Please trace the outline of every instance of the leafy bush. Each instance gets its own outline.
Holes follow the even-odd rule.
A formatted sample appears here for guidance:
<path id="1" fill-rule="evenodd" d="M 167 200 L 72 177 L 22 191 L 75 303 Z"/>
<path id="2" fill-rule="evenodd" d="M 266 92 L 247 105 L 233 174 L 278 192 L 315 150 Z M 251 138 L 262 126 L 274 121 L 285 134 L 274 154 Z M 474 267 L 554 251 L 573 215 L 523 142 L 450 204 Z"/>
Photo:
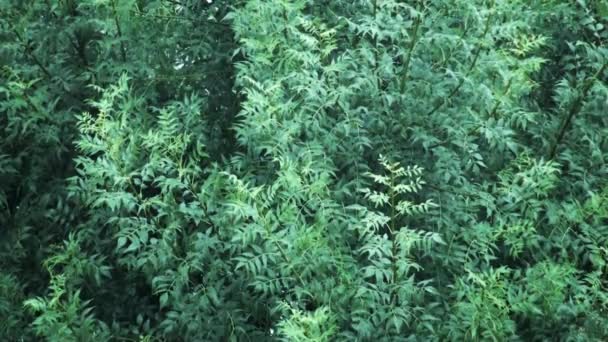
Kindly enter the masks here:
<path id="1" fill-rule="evenodd" d="M 552 1 L 376 0 L 357 1 L 265 0 L 154 0 L 18 1 L 0 0 L 0 257 L 0 336 L 5 340 L 94 341 L 343 341 L 357 340 L 400 341 L 509 341 L 513 340 L 600 341 L 608 339 L 608 189 L 606 168 L 608 125 L 604 113 L 608 103 L 608 6 L 601 1 Z"/>

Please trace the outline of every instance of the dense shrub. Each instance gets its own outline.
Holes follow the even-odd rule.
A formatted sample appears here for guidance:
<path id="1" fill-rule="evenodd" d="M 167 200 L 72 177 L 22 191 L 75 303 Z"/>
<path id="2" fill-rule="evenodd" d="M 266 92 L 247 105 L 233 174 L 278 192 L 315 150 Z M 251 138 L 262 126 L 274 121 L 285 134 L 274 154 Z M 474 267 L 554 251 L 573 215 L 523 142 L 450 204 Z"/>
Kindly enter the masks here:
<path id="1" fill-rule="evenodd" d="M 422 0 L 313 1 L 309 0 L 146 0 L 26 1 L 0 0 L 0 338 L 9 341 L 247 341 L 270 340 L 301 341 L 452 341 L 509 340 L 602 341 L 608 339 L 608 117 L 608 6 L 604 1 Z"/>

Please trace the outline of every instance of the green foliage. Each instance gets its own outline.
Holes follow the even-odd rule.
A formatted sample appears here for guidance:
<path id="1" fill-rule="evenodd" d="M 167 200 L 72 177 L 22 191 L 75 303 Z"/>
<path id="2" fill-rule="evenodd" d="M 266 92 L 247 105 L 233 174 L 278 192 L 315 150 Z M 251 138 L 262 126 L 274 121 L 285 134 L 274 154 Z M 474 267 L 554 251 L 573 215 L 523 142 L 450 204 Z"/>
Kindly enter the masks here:
<path id="1" fill-rule="evenodd" d="M 86 272 L 94 273 L 97 278 L 99 273 L 108 274 L 107 267 L 95 265 L 92 260 L 87 260 L 80 252 L 76 241 L 71 236 L 64 248 L 52 257 L 46 260 L 45 264 L 50 274 L 49 293 L 46 298 L 36 297 L 24 301 L 24 306 L 33 313 L 38 315 L 32 323 L 34 332 L 49 341 L 86 341 L 92 339 L 107 342 L 110 338 L 107 326 L 103 322 L 97 321 L 92 313 L 93 308 L 89 306 L 90 301 L 82 301 L 79 289 L 75 289 L 79 284 L 69 284 L 68 279 L 74 279 Z M 61 268 L 63 273 L 55 274 L 55 268 Z"/>
<path id="2" fill-rule="evenodd" d="M 313 312 L 309 314 L 304 314 L 298 310 L 291 309 L 289 319 L 285 319 L 278 323 L 278 332 L 281 336 L 281 339 L 287 341 L 331 341 L 336 328 L 334 322 L 331 321 L 333 317 L 327 308 L 323 307 L 317 309 Z"/>
<path id="3" fill-rule="evenodd" d="M 0 309 L 0 336 L 7 341 L 43 340 L 54 341 L 420 341 L 602 341 L 608 339 L 608 190 L 607 178 L 608 125 L 604 112 L 608 104 L 608 6 L 602 1 L 331 0 L 322 2 L 309 0 L 146 0 L 26 1 L 0 0 Z"/>

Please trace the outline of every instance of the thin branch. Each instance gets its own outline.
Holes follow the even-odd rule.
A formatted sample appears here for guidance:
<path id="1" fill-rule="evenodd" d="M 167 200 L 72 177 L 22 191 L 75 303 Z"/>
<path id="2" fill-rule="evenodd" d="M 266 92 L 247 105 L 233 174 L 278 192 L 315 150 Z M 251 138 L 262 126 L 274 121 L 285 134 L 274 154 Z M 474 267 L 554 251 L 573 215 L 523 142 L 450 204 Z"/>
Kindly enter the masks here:
<path id="1" fill-rule="evenodd" d="M 458 50 L 463 43 L 464 39 L 466 36 L 468 32 L 471 25 L 467 25 L 466 21 L 462 32 L 458 39 L 456 46 L 454 46 L 454 48 L 450 50 L 448 56 L 444 58 L 444 59 L 440 64 L 436 64 L 432 67 L 437 69 L 439 70 L 443 69 L 445 66 L 447 64 L 454 54 L 454 52 Z"/>
<path id="2" fill-rule="evenodd" d="M 118 18 L 118 14 L 116 8 L 116 0 L 112 1 L 112 7 L 114 18 L 115 24 L 120 42 L 121 48 L 121 53 L 123 61 L 124 62 L 126 62 L 126 49 L 124 41 L 120 24 Z"/>
<path id="3" fill-rule="evenodd" d="M 59 75 L 54 76 L 50 72 L 38 58 L 34 53 L 29 45 L 14 27 L 11 27 L 11 29 L 17 38 L 19 42 L 23 45 L 25 54 L 30 57 L 48 79 L 51 82 L 56 78 L 63 83 L 68 83 Z M 70 88 L 66 92 L 73 96 L 76 96 Z"/>
<path id="4" fill-rule="evenodd" d="M 81 42 L 76 38 L 78 37 L 74 36 L 75 40 L 73 40 L 71 36 L 68 36 L 68 40 L 80 58 L 85 68 L 88 67 L 88 61 L 86 57 L 86 53 L 85 49 L 86 47 L 81 45 Z"/>
<path id="5" fill-rule="evenodd" d="M 422 20 L 422 16 L 423 15 L 419 14 L 416 19 L 412 35 L 412 40 L 408 51 L 406 60 L 404 64 L 404 73 L 403 73 L 400 85 L 400 93 L 403 94 L 405 90 L 405 85 L 408 77 L 409 67 L 414 49 L 418 41 L 418 31 Z"/>
<path id="6" fill-rule="evenodd" d="M 24 50 L 26 54 L 27 54 L 49 79 L 52 80 L 53 78 L 52 74 L 48 71 L 48 70 L 41 62 L 33 52 L 30 47 L 28 43 L 24 40 L 15 28 L 13 26 L 12 30 L 18 39 L 22 44 L 24 46 Z"/>
<path id="7" fill-rule="evenodd" d="M 137 17 L 145 20 L 151 18 L 171 20 L 180 20 L 192 22 L 203 22 L 225 28 L 230 28 L 230 25 L 225 23 L 214 21 L 209 20 L 204 16 L 193 18 L 169 15 L 160 15 L 145 13 L 137 11 L 132 11 Z"/>
<path id="8" fill-rule="evenodd" d="M 463 85 L 466 79 L 471 72 L 475 67 L 481 52 L 482 46 L 480 45 L 476 51 L 472 62 L 468 69 L 464 75 L 454 89 L 427 113 L 426 116 L 431 116 L 451 99 L 460 89 Z M 490 27 L 490 23 L 493 16 L 492 12 L 488 17 L 486 21 L 484 30 L 482 36 L 482 40 L 486 36 L 489 31 Z"/>
<path id="9" fill-rule="evenodd" d="M 496 113 L 501 103 L 501 100 L 497 98 L 495 104 L 489 114 L 489 117 L 495 118 Z M 506 89 L 505 90 L 503 96 L 506 96 L 508 93 L 510 89 L 512 82 L 512 78 L 510 78 L 507 83 Z"/>
<path id="10" fill-rule="evenodd" d="M 290 41 L 289 39 L 288 32 L 289 22 L 287 14 L 287 11 L 285 7 L 283 7 L 282 12 L 282 17 L 284 21 L 284 23 L 283 34 L 286 42 L 288 45 Z"/>
<path id="11" fill-rule="evenodd" d="M 397 236 L 396 229 L 396 204 L 395 202 L 396 194 L 394 190 L 395 186 L 395 175 L 391 172 L 389 196 L 390 198 L 391 215 L 390 230 L 390 237 L 392 245 L 391 248 L 391 267 L 393 275 L 392 285 L 396 285 L 398 281 L 397 248 L 398 244 L 396 240 Z M 391 291 L 391 303 L 398 305 L 398 295 L 394 288 Z"/>
<path id="12" fill-rule="evenodd" d="M 378 74 L 378 66 L 379 62 L 378 49 L 378 35 L 376 34 L 373 38 L 373 42 L 374 48 L 373 46 L 374 60 L 374 72 L 376 77 L 378 90 L 379 89 L 381 88 L 381 82 L 380 78 Z M 377 0 L 373 0 L 373 10 L 374 24 L 377 24 L 377 11 L 378 7 Z"/>
<path id="13" fill-rule="evenodd" d="M 602 65 L 602 66 L 592 77 L 588 79 L 582 89 L 580 94 L 573 103 L 570 107 L 568 114 L 562 123 L 560 130 L 555 141 L 550 150 L 549 156 L 549 160 L 554 160 L 557 150 L 567 131 L 574 117 L 579 113 L 582 108 L 583 101 L 589 91 L 593 85 L 595 80 L 601 76 L 608 66 L 608 61 Z"/>
<path id="14" fill-rule="evenodd" d="M 163 0 L 165 1 L 176 5 L 181 6 L 185 8 L 186 6 L 186 5 L 178 1 L 172 0 Z"/>

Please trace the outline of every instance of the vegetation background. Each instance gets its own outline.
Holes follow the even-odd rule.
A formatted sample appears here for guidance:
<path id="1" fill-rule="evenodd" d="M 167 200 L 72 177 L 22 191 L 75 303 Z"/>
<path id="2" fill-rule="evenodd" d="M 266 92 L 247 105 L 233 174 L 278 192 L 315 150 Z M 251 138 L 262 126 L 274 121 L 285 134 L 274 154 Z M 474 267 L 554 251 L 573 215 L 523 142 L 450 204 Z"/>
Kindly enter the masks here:
<path id="1" fill-rule="evenodd" d="M 608 341 L 608 2 L 604 0 L 233 0 L 0 0 L 0 340 L 7 341 Z"/>

